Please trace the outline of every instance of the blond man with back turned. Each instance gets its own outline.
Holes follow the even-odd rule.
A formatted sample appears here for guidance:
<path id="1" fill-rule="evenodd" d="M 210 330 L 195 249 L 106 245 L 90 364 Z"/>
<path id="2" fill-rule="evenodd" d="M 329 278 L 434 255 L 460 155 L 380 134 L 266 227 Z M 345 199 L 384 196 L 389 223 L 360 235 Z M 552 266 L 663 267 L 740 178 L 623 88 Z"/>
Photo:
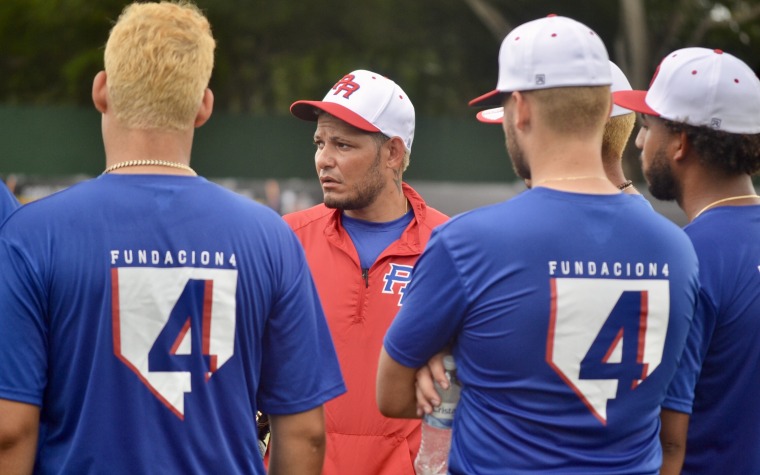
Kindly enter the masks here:
<path id="1" fill-rule="evenodd" d="M 0 446 L 0 474 L 9 475 L 28 473 L 186 473 L 263 474 L 255 417 L 259 409 L 270 414 L 276 440 L 269 473 L 318 474 L 322 467 L 325 443 L 322 403 L 346 391 L 309 269 L 297 239 L 276 212 L 199 177 L 189 165 L 194 131 L 210 118 L 214 98 L 209 88 L 215 44 L 208 21 L 192 3 L 134 3 L 125 8 L 112 30 L 105 51 L 105 69 L 93 79 L 92 98 L 101 115 L 106 167 L 102 175 L 17 210 L 0 230 Z"/>

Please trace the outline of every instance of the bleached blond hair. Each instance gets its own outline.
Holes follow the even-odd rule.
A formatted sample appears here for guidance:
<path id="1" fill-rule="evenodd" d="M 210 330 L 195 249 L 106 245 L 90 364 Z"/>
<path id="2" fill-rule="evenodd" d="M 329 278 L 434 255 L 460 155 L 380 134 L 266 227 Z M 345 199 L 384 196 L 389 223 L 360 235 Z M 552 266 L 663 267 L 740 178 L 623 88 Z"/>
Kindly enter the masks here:
<path id="1" fill-rule="evenodd" d="M 604 130 L 602 146 L 602 157 L 604 162 L 614 163 L 621 160 L 625 148 L 628 142 L 635 125 L 636 117 L 634 113 L 630 113 L 618 116 L 611 117 L 607 123 Z"/>
<path id="2" fill-rule="evenodd" d="M 140 129 L 184 130 L 192 128 L 213 68 L 215 43 L 208 20 L 196 5 L 185 1 L 164 1 L 159 3 L 134 3 L 127 6 L 122 12 L 110 33 L 105 50 L 104 59 L 109 100 L 109 104 L 118 119 L 129 128 Z"/>

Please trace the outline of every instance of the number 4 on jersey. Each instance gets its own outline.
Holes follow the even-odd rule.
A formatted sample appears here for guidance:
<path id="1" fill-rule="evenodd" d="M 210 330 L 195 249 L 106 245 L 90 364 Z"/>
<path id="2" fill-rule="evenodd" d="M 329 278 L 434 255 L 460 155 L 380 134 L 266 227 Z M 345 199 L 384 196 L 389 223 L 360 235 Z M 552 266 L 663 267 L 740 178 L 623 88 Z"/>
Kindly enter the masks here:
<path id="1" fill-rule="evenodd" d="M 153 372 L 164 371 L 164 372 L 181 371 L 187 372 L 193 375 L 204 374 L 207 382 L 216 369 L 216 355 L 210 354 L 209 344 L 213 287 L 214 282 L 210 280 L 197 280 L 191 279 L 187 283 L 170 314 L 166 324 L 158 336 L 149 352 L 149 370 Z"/>
<path id="2" fill-rule="evenodd" d="M 235 320 L 236 315 L 235 296 L 237 281 L 237 270 L 193 268 L 113 268 L 112 273 L 112 310 L 114 351 L 117 357 L 132 370 L 156 397 L 181 419 L 184 419 L 184 396 L 196 386 L 209 380 L 216 371 L 231 358 L 234 352 Z"/>
<path id="3" fill-rule="evenodd" d="M 606 425 L 608 403 L 628 391 L 632 391 L 658 367 L 662 359 L 669 318 L 669 282 L 664 280 L 567 279 L 552 279 L 552 304 L 546 357 L 549 364 L 572 389 L 601 423 Z"/>

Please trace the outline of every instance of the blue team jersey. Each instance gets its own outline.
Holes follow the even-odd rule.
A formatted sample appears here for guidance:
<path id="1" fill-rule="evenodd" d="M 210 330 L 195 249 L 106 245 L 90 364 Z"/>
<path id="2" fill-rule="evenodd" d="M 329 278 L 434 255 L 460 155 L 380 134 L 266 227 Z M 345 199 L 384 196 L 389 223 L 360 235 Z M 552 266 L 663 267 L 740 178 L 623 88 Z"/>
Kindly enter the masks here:
<path id="1" fill-rule="evenodd" d="M 16 198 L 2 181 L 0 181 L 0 225 L 11 213 L 21 205 Z"/>
<path id="2" fill-rule="evenodd" d="M 693 248 L 681 229 L 655 212 L 644 201 L 624 195 L 588 195 L 538 188 L 524 192 L 510 201 L 465 213 L 438 227 L 415 268 L 403 306 L 387 334 L 384 345 L 391 357 L 409 367 L 420 367 L 441 347 L 451 342 L 463 390 L 455 418 L 449 468 L 451 474 L 556 473 L 656 474 L 660 469 L 659 408 L 680 357 L 693 314 L 697 291 L 697 263 Z"/>
<path id="3" fill-rule="evenodd" d="M 0 397 L 41 406 L 41 426 L 35 473 L 265 473 L 257 445 L 256 413 L 291 414 L 314 408 L 345 391 L 331 339 L 301 246 L 289 228 L 275 212 L 198 177 L 151 175 L 104 175 L 25 206 L 12 215 L 0 231 Z"/>
<path id="4" fill-rule="evenodd" d="M 715 207 L 706 212 L 684 228 L 693 243 L 699 259 L 701 291 L 695 323 L 696 334 L 688 340 L 686 352 L 663 406 L 678 412 L 691 413 L 683 474 L 760 474 L 760 375 L 760 276 L 760 206 Z"/>

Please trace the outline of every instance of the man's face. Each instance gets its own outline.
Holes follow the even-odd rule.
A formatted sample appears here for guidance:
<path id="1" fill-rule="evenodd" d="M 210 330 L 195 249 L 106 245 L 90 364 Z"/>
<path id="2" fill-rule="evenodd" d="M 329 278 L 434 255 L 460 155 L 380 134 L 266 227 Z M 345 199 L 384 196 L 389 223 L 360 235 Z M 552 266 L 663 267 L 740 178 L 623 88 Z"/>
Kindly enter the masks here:
<path id="1" fill-rule="evenodd" d="M 675 134 L 667 128 L 663 122 L 655 117 L 643 115 L 640 129 L 636 139 L 636 145 L 641 151 L 642 170 L 650 191 L 656 199 L 669 201 L 680 199 L 680 186 L 672 169 L 674 149 L 672 145 Z"/>
<path id="2" fill-rule="evenodd" d="M 325 205 L 330 208 L 336 208 L 344 210 L 360 210 L 368 207 L 374 203 L 386 184 L 381 165 L 381 148 L 370 134 L 359 130 L 329 114 L 321 114 L 318 119 L 314 140 L 316 148 L 315 157 L 315 164 L 322 188 Z"/>

